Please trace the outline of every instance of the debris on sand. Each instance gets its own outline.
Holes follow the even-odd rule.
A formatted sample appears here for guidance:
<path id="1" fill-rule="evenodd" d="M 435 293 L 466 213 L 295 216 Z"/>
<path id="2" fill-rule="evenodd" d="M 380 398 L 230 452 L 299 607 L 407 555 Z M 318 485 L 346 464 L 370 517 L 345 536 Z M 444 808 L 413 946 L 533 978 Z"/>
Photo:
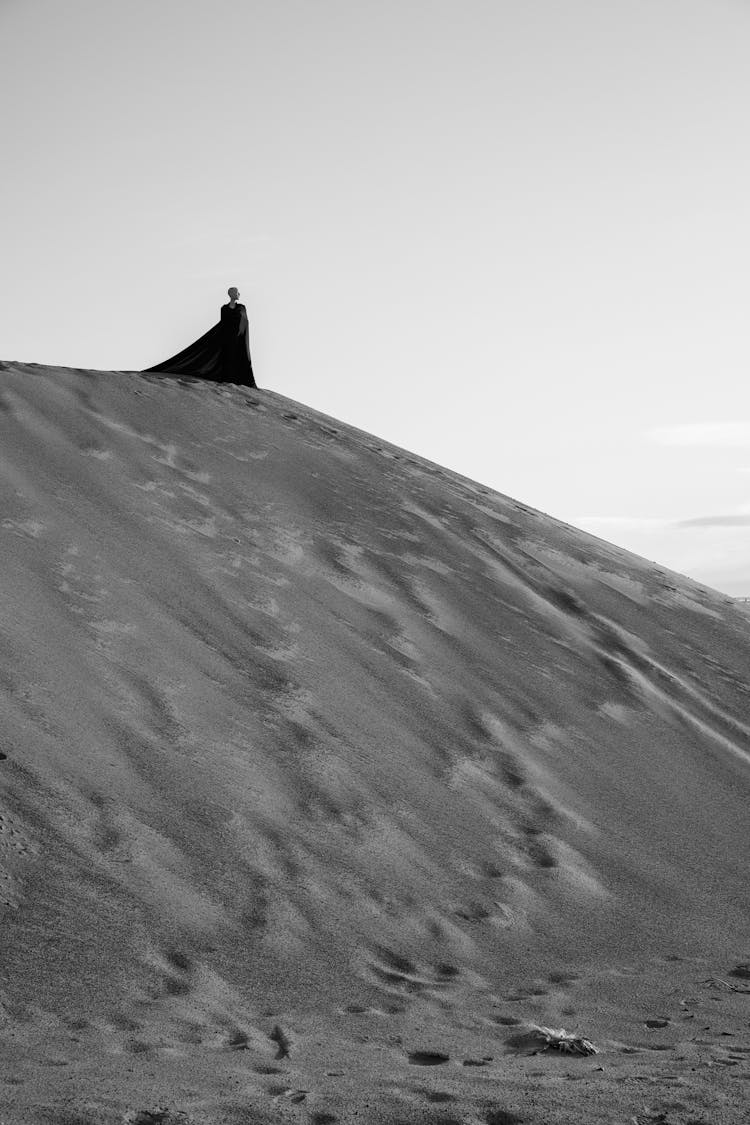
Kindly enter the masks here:
<path id="1" fill-rule="evenodd" d="M 750 993 L 750 987 L 745 987 L 733 983 L 723 978 L 712 977 L 704 979 L 701 983 L 710 985 L 715 988 L 722 988 L 732 992 L 746 994 Z M 742 964 L 728 974 L 731 976 L 742 978 L 746 976 L 750 976 L 750 966 Z M 748 970 L 746 974 L 745 970 Z"/>
<path id="2" fill-rule="evenodd" d="M 529 1033 L 529 1038 L 537 1043 L 539 1051 L 556 1050 L 564 1053 L 581 1055 L 586 1056 L 598 1053 L 598 1049 L 589 1039 L 571 1034 L 564 1029 L 555 1029 L 541 1026 L 533 1025 Z"/>

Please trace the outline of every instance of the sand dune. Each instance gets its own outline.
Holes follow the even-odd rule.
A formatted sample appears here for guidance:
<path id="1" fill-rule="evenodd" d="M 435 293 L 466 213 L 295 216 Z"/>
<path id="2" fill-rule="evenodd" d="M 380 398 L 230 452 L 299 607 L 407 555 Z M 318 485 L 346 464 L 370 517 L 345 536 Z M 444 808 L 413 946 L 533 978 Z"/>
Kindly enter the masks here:
<path id="1" fill-rule="evenodd" d="M 277 394 L 160 376 L 3 364 L 0 371 L 3 617 L 0 626 L 0 687 L 4 714 L 0 767 L 0 1122 L 78 1123 L 425 1122 L 431 1125 L 650 1121 L 718 1125 L 745 1121 L 750 1073 L 749 795 L 750 791 L 750 620 L 730 599 Z M 537 1050 L 531 1027 L 565 1028 L 598 1046 L 590 1057 Z"/>

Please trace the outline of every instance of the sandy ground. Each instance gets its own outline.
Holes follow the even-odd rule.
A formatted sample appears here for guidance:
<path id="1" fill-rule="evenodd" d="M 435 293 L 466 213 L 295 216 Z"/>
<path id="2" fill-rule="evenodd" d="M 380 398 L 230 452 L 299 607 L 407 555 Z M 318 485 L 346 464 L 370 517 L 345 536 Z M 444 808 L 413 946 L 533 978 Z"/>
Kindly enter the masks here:
<path id="1" fill-rule="evenodd" d="M 727 598 L 279 395 L 166 377 L 0 364 L 2 611 L 0 639 L 0 1123 L 214 1125 L 262 1122 L 458 1125 L 560 1125 L 576 1122 L 730 1125 L 747 1121 L 750 1098 L 750 946 L 748 889 L 750 761 L 750 616 Z M 530 1026 L 564 1027 L 599 1047 L 590 1057 L 534 1050 Z"/>

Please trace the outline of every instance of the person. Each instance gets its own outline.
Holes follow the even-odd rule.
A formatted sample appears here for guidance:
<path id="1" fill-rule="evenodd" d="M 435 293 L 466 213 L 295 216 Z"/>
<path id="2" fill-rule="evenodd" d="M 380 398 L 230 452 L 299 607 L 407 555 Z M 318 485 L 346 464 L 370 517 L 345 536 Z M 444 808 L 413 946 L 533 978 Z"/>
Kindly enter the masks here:
<path id="1" fill-rule="evenodd" d="M 256 387 L 249 347 L 249 327 L 246 306 L 239 302 L 240 291 L 234 286 L 228 289 L 229 301 L 221 307 L 219 323 L 189 346 L 170 358 L 145 370 L 149 372 L 160 372 L 209 379 L 252 387 Z"/>

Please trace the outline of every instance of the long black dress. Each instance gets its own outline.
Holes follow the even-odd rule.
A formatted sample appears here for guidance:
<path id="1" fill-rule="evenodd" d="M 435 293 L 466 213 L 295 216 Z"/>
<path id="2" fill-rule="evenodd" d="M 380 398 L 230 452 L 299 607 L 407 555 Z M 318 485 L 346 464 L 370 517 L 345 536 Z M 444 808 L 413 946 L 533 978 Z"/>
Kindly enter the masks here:
<path id="1" fill-rule="evenodd" d="M 246 307 L 238 302 L 233 309 L 229 303 L 221 307 L 221 320 L 196 341 L 172 357 L 146 370 L 150 371 L 185 375 L 255 387 L 255 383 L 249 347 L 249 331 Z"/>

